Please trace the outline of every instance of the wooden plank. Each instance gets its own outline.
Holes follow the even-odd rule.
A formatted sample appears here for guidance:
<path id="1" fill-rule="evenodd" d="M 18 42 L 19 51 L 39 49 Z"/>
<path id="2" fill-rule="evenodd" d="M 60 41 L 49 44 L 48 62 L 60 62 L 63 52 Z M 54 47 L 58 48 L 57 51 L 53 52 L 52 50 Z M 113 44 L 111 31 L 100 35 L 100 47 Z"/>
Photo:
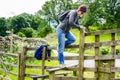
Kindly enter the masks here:
<path id="1" fill-rule="evenodd" d="M 114 57 L 111 55 L 102 55 L 104 56 L 99 56 L 95 57 L 95 60 L 111 60 L 120 59 L 120 55 L 115 55 Z"/>
<path id="2" fill-rule="evenodd" d="M 84 80 L 99 80 L 96 78 L 84 78 Z"/>
<path id="3" fill-rule="evenodd" d="M 25 75 L 30 76 L 32 77 L 30 78 L 37 78 L 35 79 L 40 78 L 49 78 L 49 74 L 43 75 L 32 75 L 32 76 L 30 75 L 32 74 L 27 74 Z M 58 72 L 60 73 L 55 73 L 55 75 L 63 75 L 65 76 L 71 73 L 68 72 Z"/>
<path id="4" fill-rule="evenodd" d="M 71 65 L 67 65 L 64 67 L 58 67 L 50 69 L 47 69 L 48 72 L 53 72 L 61 70 L 65 70 L 66 69 L 67 71 L 68 68 L 77 66 L 79 64 L 69 64 Z"/>
<path id="5" fill-rule="evenodd" d="M 40 78 L 44 79 L 43 78 L 47 79 L 45 78 L 49 78 L 49 75 L 40 75 L 36 76 L 29 76 L 34 79 L 36 78 L 36 79 Z"/>
<path id="6" fill-rule="evenodd" d="M 79 45 L 75 44 L 76 45 L 69 45 L 64 48 L 79 48 Z"/>
<path id="7" fill-rule="evenodd" d="M 91 56 L 93 55 L 89 56 L 91 55 L 85 55 L 84 58 L 86 60 L 95 59 L 95 56 Z"/>
<path id="8" fill-rule="evenodd" d="M 64 48 L 79 48 L 79 45 L 77 44 L 73 44 L 75 45 L 69 45 Z M 48 46 L 48 50 L 57 49 L 57 47 L 55 46 Z M 36 50 L 36 47 L 26 47 L 28 48 L 26 49 L 31 51 L 32 50 Z"/>
<path id="9" fill-rule="evenodd" d="M 78 60 L 79 58 L 79 56 L 64 56 L 64 59 L 67 60 Z M 55 56 L 52 56 L 48 59 L 53 60 L 57 60 L 59 59 Z"/>
<path id="10" fill-rule="evenodd" d="M 78 60 L 79 58 L 79 56 L 64 56 L 64 59 L 67 60 Z M 51 60 L 58 60 L 58 57 L 56 56 L 52 56 L 48 58 Z M 26 59 L 29 60 L 36 60 L 34 57 L 30 56 L 26 56 Z M 87 55 L 86 58 L 91 59 L 92 57 L 93 56 L 88 57 Z"/>
<path id="11" fill-rule="evenodd" d="M 17 58 L 18 56 L 18 54 L 9 53 L 5 53 L 4 52 L 0 53 L 0 55 L 12 56 L 13 57 Z"/>
<path id="12" fill-rule="evenodd" d="M 103 55 L 101 56 L 97 56 L 96 55 L 95 60 L 111 60 L 116 59 L 111 55 Z"/>
<path id="13" fill-rule="evenodd" d="M 66 76 L 55 76 L 55 80 L 78 80 L 78 77 Z"/>
<path id="14" fill-rule="evenodd" d="M 114 40 L 116 41 L 111 41 L 101 42 L 95 43 L 97 42 L 85 43 L 85 47 L 84 45 L 85 49 L 91 49 L 95 47 L 108 46 L 120 45 L 120 40 Z"/>
<path id="15" fill-rule="evenodd" d="M 120 67 L 111 67 L 111 72 L 120 72 Z"/>
<path id="16" fill-rule="evenodd" d="M 50 76 L 48 75 L 43 75 L 33 74 L 25 73 L 26 77 L 34 78 L 32 77 L 41 78 L 45 78 Z"/>
<path id="17" fill-rule="evenodd" d="M 111 80 L 120 80 L 120 78 L 111 78 Z"/>
<path id="18" fill-rule="evenodd" d="M 34 65 L 26 65 L 26 68 L 33 68 L 38 69 L 42 69 L 42 66 Z"/>
<path id="19" fill-rule="evenodd" d="M 35 57 L 31 56 L 26 56 L 26 60 L 37 60 Z"/>
<path id="20" fill-rule="evenodd" d="M 91 36 L 103 34 L 105 34 L 116 33 L 120 32 L 120 29 L 113 29 L 109 30 L 103 30 L 99 31 L 89 32 L 85 33 L 85 36 Z"/>
<path id="21" fill-rule="evenodd" d="M 99 67 L 98 71 L 101 72 L 107 73 L 111 73 L 111 69 L 109 68 L 103 67 Z"/>
<path id="22" fill-rule="evenodd" d="M 67 69 L 69 71 L 79 71 L 79 67 L 70 67 L 68 68 Z M 65 70 L 66 70 L 66 69 L 62 69 Z"/>
<path id="23" fill-rule="evenodd" d="M 97 69 L 95 68 L 84 67 L 84 71 L 88 71 L 97 72 Z"/>
<path id="24" fill-rule="evenodd" d="M 12 67 L 18 67 L 18 64 L 15 64 L 7 62 L 3 61 L 5 62 L 1 62 L 4 64 Z"/>
<path id="25" fill-rule="evenodd" d="M 115 55 L 114 58 L 116 59 L 120 59 L 120 55 Z"/>
<path id="26" fill-rule="evenodd" d="M 3 73 L 11 74 L 15 76 L 18 76 L 18 74 L 7 70 L 7 71 L 1 68 L 0 67 L 0 71 L 5 72 Z"/>

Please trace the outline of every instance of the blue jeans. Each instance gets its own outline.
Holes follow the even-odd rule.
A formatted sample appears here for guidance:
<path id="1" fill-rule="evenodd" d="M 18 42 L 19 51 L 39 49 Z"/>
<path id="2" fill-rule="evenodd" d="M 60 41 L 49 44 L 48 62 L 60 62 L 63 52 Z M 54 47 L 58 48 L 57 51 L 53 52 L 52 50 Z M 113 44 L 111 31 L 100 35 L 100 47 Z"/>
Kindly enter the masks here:
<path id="1" fill-rule="evenodd" d="M 63 54 L 65 46 L 70 44 L 76 41 L 76 40 L 73 34 L 70 32 L 65 33 L 63 30 L 58 27 L 56 30 L 56 34 L 58 39 L 58 51 L 57 49 L 58 53 L 58 58 L 59 64 L 64 64 L 64 55 Z M 65 40 L 65 38 L 66 38 L 66 39 Z"/>

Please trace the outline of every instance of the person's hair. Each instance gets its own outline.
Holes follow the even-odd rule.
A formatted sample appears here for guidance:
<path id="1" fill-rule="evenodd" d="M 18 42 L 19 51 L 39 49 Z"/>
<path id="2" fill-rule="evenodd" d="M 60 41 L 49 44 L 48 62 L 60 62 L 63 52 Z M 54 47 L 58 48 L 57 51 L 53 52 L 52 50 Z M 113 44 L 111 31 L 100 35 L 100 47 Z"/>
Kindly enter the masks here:
<path id="1" fill-rule="evenodd" d="M 85 5 L 80 5 L 77 10 L 78 11 L 86 12 L 87 10 L 87 6 Z"/>

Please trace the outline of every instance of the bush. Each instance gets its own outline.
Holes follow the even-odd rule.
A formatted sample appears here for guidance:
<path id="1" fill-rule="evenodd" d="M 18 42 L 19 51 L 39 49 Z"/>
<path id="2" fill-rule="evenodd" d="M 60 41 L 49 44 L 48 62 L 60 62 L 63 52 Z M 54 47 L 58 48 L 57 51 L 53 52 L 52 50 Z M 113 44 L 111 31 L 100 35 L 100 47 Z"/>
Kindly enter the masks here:
<path id="1" fill-rule="evenodd" d="M 26 37 L 24 33 L 20 32 L 18 32 L 17 35 L 21 37 Z"/>
<path id="2" fill-rule="evenodd" d="M 102 55 L 105 55 L 110 53 L 110 52 L 109 48 L 101 48 L 100 52 L 101 52 Z M 117 55 L 120 54 L 120 49 L 118 48 L 117 47 L 116 52 Z"/>
<path id="3" fill-rule="evenodd" d="M 48 34 L 52 32 L 52 29 L 50 27 L 46 26 L 44 27 L 39 27 L 38 30 L 38 37 L 44 37 Z"/>
<path id="4" fill-rule="evenodd" d="M 116 53 L 117 55 L 120 54 L 120 49 L 116 49 Z"/>
<path id="5" fill-rule="evenodd" d="M 27 27 L 28 28 L 23 28 L 19 31 L 22 32 L 24 34 L 25 34 L 26 37 L 32 37 L 33 32 L 34 32 L 33 28 Z"/>
<path id="6" fill-rule="evenodd" d="M 98 26 L 89 26 L 89 31 L 96 31 L 100 28 Z"/>
<path id="7" fill-rule="evenodd" d="M 101 52 L 102 55 L 106 55 L 109 54 L 109 48 L 101 48 L 100 52 Z"/>

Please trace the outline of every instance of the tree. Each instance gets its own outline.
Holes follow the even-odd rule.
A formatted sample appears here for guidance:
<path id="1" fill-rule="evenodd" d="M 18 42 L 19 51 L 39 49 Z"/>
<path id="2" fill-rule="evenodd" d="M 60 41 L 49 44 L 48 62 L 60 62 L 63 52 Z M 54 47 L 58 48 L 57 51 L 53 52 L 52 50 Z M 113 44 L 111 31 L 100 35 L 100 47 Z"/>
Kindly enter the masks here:
<path id="1" fill-rule="evenodd" d="M 23 28 L 30 27 L 30 24 L 27 22 L 25 17 L 20 15 L 16 16 L 15 16 L 10 19 L 11 27 L 10 25 L 11 29 L 14 29 L 14 33 L 20 32 L 18 31 Z"/>
<path id="2" fill-rule="evenodd" d="M 103 6 L 105 8 L 104 13 L 106 13 L 101 16 L 106 20 L 106 22 L 105 26 L 107 26 L 109 28 L 120 28 L 120 0 L 105 0 L 107 1 L 103 0 L 104 1 Z"/>
<path id="3" fill-rule="evenodd" d="M 95 25 L 102 29 L 106 29 L 115 28 L 119 27 L 120 23 L 119 24 L 120 20 L 120 0 L 78 0 L 77 4 L 79 2 L 82 4 L 86 4 L 88 5 L 88 9 L 87 13 L 83 19 L 81 21 L 82 25 L 86 26 L 87 27 L 92 26 L 90 25 Z"/>
<path id="4" fill-rule="evenodd" d="M 54 27 L 52 26 L 56 27 L 59 23 L 58 17 L 61 12 L 67 10 L 72 9 L 72 4 L 73 4 L 72 0 L 50 0 L 52 1 L 48 1 L 43 5 L 42 10 L 38 11 L 38 15 L 39 13 L 43 19 L 44 18 L 48 23 L 48 25 Z"/>
<path id="5" fill-rule="evenodd" d="M 6 36 L 7 34 L 6 33 L 7 29 L 8 29 L 6 24 L 7 22 L 7 20 L 5 18 L 1 17 L 0 20 L 0 36 Z"/>

